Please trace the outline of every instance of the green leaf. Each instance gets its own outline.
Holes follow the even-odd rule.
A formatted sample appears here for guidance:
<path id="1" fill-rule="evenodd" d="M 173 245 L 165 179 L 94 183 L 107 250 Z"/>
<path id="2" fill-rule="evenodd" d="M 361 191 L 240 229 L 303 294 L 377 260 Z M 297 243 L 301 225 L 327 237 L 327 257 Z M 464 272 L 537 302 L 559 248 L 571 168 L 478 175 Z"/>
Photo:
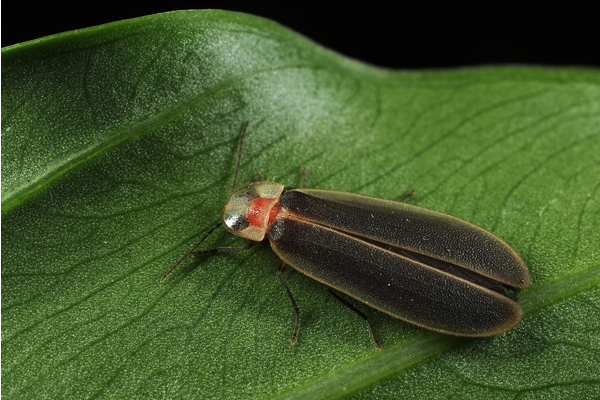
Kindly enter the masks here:
<path id="1" fill-rule="evenodd" d="M 600 75 L 597 70 L 508 67 L 395 73 L 343 58 L 274 23 L 252 16 L 216 11 L 191 11 L 156 15 L 48 37 L 2 49 L 2 395 L 8 398 L 325 398 L 352 395 L 362 398 L 567 398 L 600 396 L 600 131 Z M 238 182 L 254 181 L 259 170 L 264 178 L 292 186 L 300 183 L 299 166 L 305 163 L 309 187 L 340 190 L 396 200 L 416 187 L 411 203 L 451 214 L 490 230 L 511 244 L 523 257 L 532 272 L 533 286 L 521 294 L 526 318 L 508 333 L 487 339 L 465 340 L 428 332 L 365 307 L 385 347 L 378 353 L 364 324 L 313 281 L 290 269 L 285 277 L 301 309 L 302 322 L 297 346 L 288 344 L 294 322 L 293 311 L 275 273 L 279 261 L 266 244 L 245 252 L 189 259 L 162 284 L 159 278 L 219 219 L 234 175 L 240 125 L 250 120 Z M 205 245 L 241 245 L 243 241 L 219 230 Z"/>

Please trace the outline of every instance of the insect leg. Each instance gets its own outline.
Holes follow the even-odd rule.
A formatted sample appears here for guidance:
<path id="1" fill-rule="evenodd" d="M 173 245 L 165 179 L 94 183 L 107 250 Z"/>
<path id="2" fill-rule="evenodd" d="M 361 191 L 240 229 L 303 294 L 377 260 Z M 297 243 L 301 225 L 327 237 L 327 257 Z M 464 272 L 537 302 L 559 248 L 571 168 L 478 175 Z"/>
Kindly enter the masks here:
<path id="1" fill-rule="evenodd" d="M 381 351 L 382 347 L 377 337 L 374 329 L 367 316 L 362 312 L 354 306 L 340 296 L 332 290 L 329 286 L 325 285 L 325 289 L 338 300 L 347 307 L 354 312 L 364 320 L 367 324 L 373 338 L 376 348 Z"/>
<path id="2" fill-rule="evenodd" d="M 208 231 L 202 239 L 192 247 L 193 248 L 189 251 L 176 263 L 173 266 L 160 280 L 163 281 L 186 259 L 191 255 L 195 255 L 218 252 L 232 252 L 245 250 L 250 248 L 259 243 L 260 242 L 249 242 L 246 246 L 238 247 L 218 247 L 214 249 L 201 251 L 196 250 L 216 229 L 222 225 L 222 222 L 220 221 Z"/>
<path id="3" fill-rule="evenodd" d="M 300 170 L 302 178 L 302 188 L 304 189 L 306 186 L 306 168 L 304 164 L 302 164 Z"/>
<path id="4" fill-rule="evenodd" d="M 251 248 L 260 243 L 261 242 L 258 242 L 250 241 L 247 245 L 238 247 L 218 247 L 213 249 L 198 251 L 193 251 L 190 253 L 196 256 L 204 254 L 207 254 L 219 252 L 234 252 L 246 250 Z"/>
<path id="5" fill-rule="evenodd" d="M 407 200 L 408 199 L 413 196 L 416 191 L 416 189 L 412 189 L 402 197 L 399 201 L 399 202 L 403 202 Z"/>
<path id="6" fill-rule="evenodd" d="M 297 341 L 298 334 L 300 321 L 300 312 L 295 300 L 292 294 L 284 280 L 282 275 L 283 271 L 287 265 L 284 261 L 278 269 L 277 273 L 282 284 L 291 302 L 295 312 L 296 318 L 296 323 L 295 328 L 293 334 L 291 338 L 291 345 L 295 345 Z"/>

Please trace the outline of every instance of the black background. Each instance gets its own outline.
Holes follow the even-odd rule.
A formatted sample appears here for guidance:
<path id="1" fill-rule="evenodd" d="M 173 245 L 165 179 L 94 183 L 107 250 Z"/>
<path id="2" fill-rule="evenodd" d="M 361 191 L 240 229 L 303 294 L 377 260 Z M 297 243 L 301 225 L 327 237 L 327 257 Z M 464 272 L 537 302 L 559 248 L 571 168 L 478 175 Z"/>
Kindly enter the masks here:
<path id="1" fill-rule="evenodd" d="M 543 3 L 539 7 L 485 2 L 478 5 L 457 4 L 448 1 L 445 5 L 423 2 L 388 2 L 393 8 L 378 2 L 360 2 L 360 6 L 331 7 L 326 1 L 319 5 L 311 5 L 307 2 L 205 1 L 175 1 L 132 5 L 128 2 L 113 3 L 99 1 L 71 4 L 59 2 L 8 2 L 2 1 L 2 47 L 56 33 L 139 16 L 180 9 L 194 9 L 215 8 L 250 13 L 274 20 L 310 38 L 324 46 L 356 59 L 384 67 L 408 69 L 507 64 L 530 64 L 564 66 L 600 66 L 600 19 L 592 9 L 572 5 Z"/>

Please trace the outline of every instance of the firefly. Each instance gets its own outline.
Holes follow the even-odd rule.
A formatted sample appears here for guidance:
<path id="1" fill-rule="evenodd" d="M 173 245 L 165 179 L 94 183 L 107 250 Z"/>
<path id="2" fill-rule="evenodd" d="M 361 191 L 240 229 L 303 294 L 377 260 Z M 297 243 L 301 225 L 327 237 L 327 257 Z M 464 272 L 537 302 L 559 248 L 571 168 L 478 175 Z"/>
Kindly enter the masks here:
<path id="1" fill-rule="evenodd" d="M 378 349 L 382 348 L 366 315 L 336 292 L 340 292 L 366 305 L 396 318 L 424 328 L 445 334 L 467 337 L 487 337 L 506 332 L 521 320 L 523 313 L 518 303 L 519 290 L 529 287 L 532 279 L 522 258 L 504 241 L 486 230 L 449 215 L 405 203 L 344 192 L 305 188 L 304 168 L 302 188 L 286 187 L 280 183 L 259 181 L 235 189 L 241 159 L 244 136 L 249 122 L 242 125 L 237 163 L 231 194 L 224 208 L 221 221 L 217 224 L 163 276 L 162 281 L 190 255 L 247 250 L 267 238 L 272 249 L 282 261 L 277 273 L 296 313 L 296 324 L 291 341 L 296 344 L 300 320 L 299 308 L 281 274 L 288 265 L 305 275 L 324 284 L 330 293 L 366 321 Z M 218 247 L 214 249 L 198 251 L 199 247 L 221 224 L 231 233 L 251 241 L 245 247 Z"/>

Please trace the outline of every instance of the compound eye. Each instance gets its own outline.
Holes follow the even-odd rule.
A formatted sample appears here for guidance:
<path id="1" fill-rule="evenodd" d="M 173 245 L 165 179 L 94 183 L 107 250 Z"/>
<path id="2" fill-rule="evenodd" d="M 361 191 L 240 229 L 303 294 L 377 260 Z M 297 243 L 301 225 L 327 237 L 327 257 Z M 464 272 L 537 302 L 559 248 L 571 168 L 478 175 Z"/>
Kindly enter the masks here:
<path id="1" fill-rule="evenodd" d="M 249 220 L 248 222 L 247 214 L 242 211 L 243 210 L 230 210 L 226 212 L 223 218 L 224 224 L 225 222 L 226 227 L 233 231 L 239 232 L 249 227 L 250 225 Z"/>

